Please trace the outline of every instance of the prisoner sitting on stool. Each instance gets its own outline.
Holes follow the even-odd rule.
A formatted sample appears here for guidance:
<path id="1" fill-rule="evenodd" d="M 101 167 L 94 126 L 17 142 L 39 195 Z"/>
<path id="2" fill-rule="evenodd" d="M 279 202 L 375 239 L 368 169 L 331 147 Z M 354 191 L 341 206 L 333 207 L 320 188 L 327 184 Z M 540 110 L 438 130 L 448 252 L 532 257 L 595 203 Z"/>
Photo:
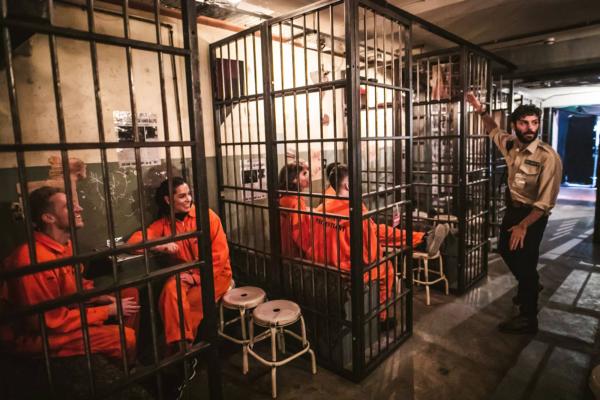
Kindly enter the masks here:
<path id="1" fill-rule="evenodd" d="M 344 165 L 337 165 L 331 172 L 329 180 L 339 199 L 326 198 L 324 203 L 318 206 L 315 210 L 313 227 L 314 233 L 314 246 L 310 249 L 306 249 L 306 258 L 318 263 L 326 264 L 345 271 L 351 271 L 351 251 L 350 220 L 338 218 L 350 216 L 348 167 Z M 392 246 L 405 245 L 406 235 L 401 230 L 377 224 L 370 218 L 365 218 L 362 223 L 363 235 L 362 239 L 363 253 L 363 263 L 370 265 L 384 258 L 383 246 L 388 245 Z M 379 299 L 381 304 L 385 304 L 389 300 L 393 299 L 393 292 L 396 273 L 390 261 L 382 263 L 364 276 L 365 282 L 379 280 Z M 389 320 L 385 310 L 378 315 L 383 328 L 390 328 L 396 323 L 391 317 Z M 413 237 L 413 246 L 422 241 L 423 233 Z M 363 203 L 362 214 L 368 213 L 368 209 Z"/>
<path id="2" fill-rule="evenodd" d="M 284 210 L 284 208 L 300 211 L 306 211 L 310 210 L 302 195 L 286 194 L 280 194 L 279 200 L 280 212 L 281 248 L 282 255 L 290 257 L 303 257 L 304 252 L 303 249 L 310 247 L 310 239 L 312 235 L 310 228 L 310 218 L 308 214 Z M 310 185 L 308 165 L 304 163 L 291 162 L 282 167 L 279 174 L 278 190 L 290 192 L 302 192 Z"/>
<path id="3" fill-rule="evenodd" d="M 541 110 L 533 105 L 521 105 L 511 115 L 511 121 L 516 137 L 500 129 L 494 121 L 485 111 L 473 93 L 468 93 L 466 99 L 482 117 L 487 132 L 504 157 L 508 168 L 507 209 L 501 225 L 499 241 L 499 252 L 518 282 L 518 291 L 515 302 L 520 305 L 520 314 L 500 324 L 498 328 L 502 332 L 516 334 L 537 333 L 538 326 L 537 315 L 538 295 L 540 288 L 537 266 L 539 255 L 539 248 L 549 215 L 556 202 L 562 176 L 562 163 L 556 151 L 538 138 Z"/>
<path id="4" fill-rule="evenodd" d="M 147 229 L 147 240 L 153 240 L 172 235 L 170 213 L 170 204 L 172 204 L 175 217 L 175 234 L 181 234 L 197 230 L 196 221 L 196 211 L 192 199 L 190 188 L 183 178 L 175 176 L 172 180 L 172 193 L 169 192 L 169 180 L 163 181 L 156 191 L 155 198 L 158 208 L 159 218 L 152 223 Z M 232 275 L 227 239 L 220 220 L 216 213 L 209 209 L 210 236 L 212 253 L 215 296 L 216 300 L 220 299 L 230 287 Z M 201 300 L 200 273 L 198 267 L 179 273 L 181 284 L 181 296 L 183 311 L 185 338 L 188 344 L 192 344 L 195 339 L 199 325 L 203 318 L 203 312 Z M 159 310 L 164 323 L 165 335 L 170 354 L 177 352 L 181 338 L 176 276 L 171 276 L 166 282 L 159 299 Z M 151 250 L 168 254 L 174 263 L 181 263 L 192 262 L 199 259 L 197 237 L 190 238 L 155 246 Z M 129 238 L 128 243 L 136 243 L 142 241 L 142 231 L 137 231 Z"/>
<path id="5" fill-rule="evenodd" d="M 376 232 L 379 239 L 380 246 L 384 247 L 387 246 L 397 247 L 404 246 L 406 241 L 406 231 L 395 228 L 386 224 L 377 224 Z M 338 162 L 327 164 L 326 171 L 329 185 L 323 194 L 333 196 L 337 195 L 335 187 L 339 181 L 340 182 L 345 178 L 338 176 L 338 173 L 344 174 L 348 174 L 347 166 Z M 424 240 L 428 237 L 426 232 L 413 231 L 412 243 L 415 249 L 429 248 L 432 243 Z M 318 208 L 322 214 L 324 207 L 322 203 Z M 433 231 L 429 238 L 433 240 Z M 363 203 L 363 209 L 366 210 L 366 207 Z"/>
<path id="6" fill-rule="evenodd" d="M 70 235 L 69 214 L 66 194 L 58 188 L 44 186 L 33 191 L 30 195 L 30 207 L 35 230 L 33 234 L 36 259 L 38 263 L 48 262 L 70 257 L 73 253 Z M 68 265 L 7 280 L 0 292 L 0 300 L 12 308 L 26 307 L 78 293 L 75 268 L 81 267 Z M 85 354 L 80 308 L 75 303 L 51 309 L 43 314 L 48 334 L 49 353 L 51 357 L 67 357 Z M 105 295 L 92 298 L 85 305 L 87 323 L 91 352 L 117 359 L 122 356 L 119 326 L 114 324 L 106 324 L 117 316 L 116 297 Z M 2 346 L 5 351 L 38 357 L 44 352 L 38 317 L 35 315 L 18 321 L 11 326 L 1 325 L 0 332 Z M 121 290 L 121 302 L 124 321 L 125 342 L 126 346 L 125 353 L 130 364 L 135 360 L 136 331 L 138 323 L 138 291 L 134 287 Z M 28 244 L 22 244 L 4 261 L 4 270 L 27 269 L 31 263 Z M 79 228 L 83 227 L 82 208 L 74 203 L 73 208 L 75 227 Z M 83 291 L 94 289 L 92 281 L 81 278 Z"/>

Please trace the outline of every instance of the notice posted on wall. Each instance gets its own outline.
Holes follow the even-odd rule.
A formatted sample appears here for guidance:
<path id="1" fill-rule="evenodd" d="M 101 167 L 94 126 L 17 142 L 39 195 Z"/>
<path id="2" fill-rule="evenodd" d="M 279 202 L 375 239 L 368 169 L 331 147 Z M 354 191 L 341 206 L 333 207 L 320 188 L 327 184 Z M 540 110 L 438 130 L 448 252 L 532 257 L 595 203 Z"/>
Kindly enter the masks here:
<path id="1" fill-rule="evenodd" d="M 244 201 L 255 200 L 259 200 L 267 198 L 267 193 L 262 191 L 254 191 L 257 190 L 267 190 L 266 171 L 266 160 L 262 158 L 260 159 L 248 159 L 240 160 L 241 166 L 241 181 L 245 190 L 243 191 L 244 195 L 243 194 Z"/>
<path id="2" fill-rule="evenodd" d="M 156 114 L 152 113 L 140 112 L 137 117 L 137 127 L 138 139 L 140 143 L 151 142 L 158 141 L 158 124 Z M 135 142 L 131 113 L 127 111 L 113 111 L 113 122 L 119 143 Z M 140 148 L 140 160 L 142 166 L 147 166 L 160 165 L 160 147 Z M 117 150 L 118 163 L 120 167 L 135 167 L 135 152 L 133 148 L 121 148 Z"/>

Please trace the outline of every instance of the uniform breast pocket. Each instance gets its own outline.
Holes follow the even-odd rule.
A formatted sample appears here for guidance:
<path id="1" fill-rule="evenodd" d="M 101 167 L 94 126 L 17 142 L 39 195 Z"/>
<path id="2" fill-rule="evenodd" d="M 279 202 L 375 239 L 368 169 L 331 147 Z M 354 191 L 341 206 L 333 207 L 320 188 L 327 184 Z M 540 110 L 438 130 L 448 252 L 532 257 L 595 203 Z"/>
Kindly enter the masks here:
<path id="1" fill-rule="evenodd" d="M 540 167 L 534 165 L 523 164 L 519 168 L 515 176 L 515 186 L 519 189 L 530 198 L 535 199 L 537 194 L 538 184 L 538 180 L 540 172 Z"/>

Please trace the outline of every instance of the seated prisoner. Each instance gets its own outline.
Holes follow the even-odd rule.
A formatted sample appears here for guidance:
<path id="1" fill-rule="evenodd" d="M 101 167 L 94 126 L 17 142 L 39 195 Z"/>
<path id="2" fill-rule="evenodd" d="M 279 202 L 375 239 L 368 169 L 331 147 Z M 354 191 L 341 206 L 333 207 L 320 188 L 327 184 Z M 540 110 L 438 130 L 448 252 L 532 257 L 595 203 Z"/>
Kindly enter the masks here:
<path id="1" fill-rule="evenodd" d="M 303 196 L 291 194 L 280 194 L 279 200 L 280 212 L 281 248 L 282 255 L 289 257 L 303 257 L 304 252 L 303 249 L 309 249 L 311 242 L 310 215 L 298 212 L 286 211 L 285 209 L 304 211 L 309 211 Z M 278 184 L 279 190 L 290 192 L 303 192 L 309 185 L 309 172 L 306 163 L 289 163 L 280 170 Z"/>
<path id="2" fill-rule="evenodd" d="M 33 191 L 30 195 L 31 214 L 35 229 L 34 234 L 34 249 L 38 264 L 71 257 L 73 253 L 70 237 L 69 215 L 66 194 L 59 189 L 45 186 Z M 0 291 L 0 299 L 12 309 L 34 305 L 78 293 L 75 268 L 81 267 L 68 265 L 7 280 Z M 85 354 L 82 326 L 83 324 L 78 304 L 64 305 L 45 312 L 44 318 L 48 335 L 48 349 L 51 357 L 65 357 Z M 112 358 L 120 358 L 122 355 L 119 325 L 106 323 L 117 316 L 116 297 L 106 295 L 90 299 L 85 305 L 87 323 L 91 352 L 102 354 Z M 0 326 L 0 340 L 5 351 L 34 356 L 41 356 L 44 352 L 38 316 L 32 315 L 9 325 Z M 136 331 L 138 320 L 138 291 L 134 287 L 121 290 L 121 303 L 123 312 L 126 353 L 129 363 L 135 360 Z M 27 243 L 18 247 L 4 262 L 4 269 L 11 270 L 30 267 L 31 262 Z M 83 227 L 82 208 L 75 204 L 73 209 L 76 228 Z M 83 290 L 93 289 L 93 282 L 82 278 Z"/>
<path id="3" fill-rule="evenodd" d="M 383 247 L 387 246 L 396 247 L 406 246 L 406 233 L 404 230 L 392 227 L 386 224 L 377 224 L 376 234 L 379 240 L 379 245 Z M 326 167 L 327 177 L 329 185 L 325 192 L 326 195 L 336 195 L 335 187 L 334 183 L 344 179 L 344 174 L 347 178 L 348 170 L 346 165 L 338 163 L 331 163 Z M 419 246 L 420 248 L 424 246 L 429 247 L 425 240 L 427 234 L 423 232 L 413 231 L 412 244 L 414 247 Z M 322 204 L 318 207 L 319 213 L 329 213 L 329 209 L 327 205 Z M 363 203 L 363 213 L 368 211 L 365 205 Z M 340 170 L 342 175 L 338 175 Z"/>
<path id="4" fill-rule="evenodd" d="M 349 198 L 348 168 L 341 164 L 331 172 L 329 181 L 340 199 L 327 198 L 323 204 L 319 205 L 315 211 L 313 228 L 314 232 L 314 246 L 307 252 L 307 258 L 345 271 L 351 271 L 351 247 L 350 224 L 349 219 L 340 219 L 339 216 L 348 218 L 350 214 Z M 395 287 L 395 272 L 391 262 L 382 262 L 379 266 L 372 268 L 369 273 L 365 273 L 365 281 L 379 281 L 379 300 L 382 305 L 393 298 L 393 291 Z M 383 249 L 378 244 L 378 226 L 372 219 L 368 218 L 362 222 L 363 232 L 362 242 L 363 250 L 363 262 L 367 265 L 371 265 L 384 258 Z M 386 320 L 387 314 L 384 309 L 379 315 L 381 321 Z M 368 211 L 363 204 L 363 214 Z M 323 215 L 324 209 L 327 214 Z"/>
<path id="5" fill-rule="evenodd" d="M 153 240 L 172 235 L 170 213 L 170 204 L 172 204 L 175 217 L 175 234 L 197 231 L 195 206 L 193 204 L 190 188 L 183 178 L 175 176 L 172 180 L 172 193 L 169 193 L 169 185 L 168 180 L 163 181 L 155 193 L 155 200 L 158 206 L 159 218 L 148 227 L 146 232 L 148 240 Z M 201 298 L 200 273 L 198 268 L 193 268 L 180 274 L 181 288 L 181 301 L 183 309 L 183 320 L 185 339 L 188 343 L 193 343 L 197 333 L 198 327 L 203 318 L 203 312 Z M 230 286 L 232 277 L 227 239 L 220 220 L 216 213 L 209 209 L 210 232 L 213 266 L 213 274 L 216 299 L 220 299 Z M 179 342 L 181 338 L 176 275 L 168 279 L 161 293 L 159 301 L 159 310 L 164 323 L 165 338 L 171 352 L 177 351 Z M 197 237 L 186 239 L 155 246 L 152 250 L 168 254 L 174 263 L 192 262 L 199 259 Z M 129 238 L 128 243 L 136 243 L 142 241 L 142 231 L 137 231 Z"/>

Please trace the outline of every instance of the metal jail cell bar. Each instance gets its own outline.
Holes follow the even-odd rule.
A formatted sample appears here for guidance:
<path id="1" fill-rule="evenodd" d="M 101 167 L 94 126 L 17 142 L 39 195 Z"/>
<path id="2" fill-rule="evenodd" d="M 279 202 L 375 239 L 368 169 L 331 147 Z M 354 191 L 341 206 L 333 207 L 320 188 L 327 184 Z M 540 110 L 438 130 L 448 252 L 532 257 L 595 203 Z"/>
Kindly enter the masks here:
<path id="1" fill-rule="evenodd" d="M 502 155 L 495 146 L 491 146 L 490 199 L 490 238 L 498 238 L 500 226 L 506 209 L 506 183 L 507 175 L 506 164 Z M 512 112 L 513 96 L 513 80 L 504 80 L 501 76 L 494 80 L 492 91 L 492 99 L 490 113 L 502 129 L 510 130 L 510 113 Z"/>
<path id="2" fill-rule="evenodd" d="M 103 397 L 149 376 L 156 376 L 159 398 L 162 398 L 161 381 L 161 370 L 169 366 L 200 354 L 207 356 L 212 367 L 208 372 L 212 398 L 221 398 L 220 379 L 214 342 L 216 338 L 216 321 L 211 269 L 212 264 L 210 242 L 205 229 L 152 241 L 147 240 L 145 230 L 147 225 L 141 212 L 143 242 L 137 245 L 117 247 L 115 242 L 114 213 L 110 199 L 109 176 L 107 149 L 130 148 L 134 151 L 138 200 L 144 209 L 144 204 L 140 148 L 161 147 L 165 149 L 168 179 L 171 184 L 172 173 L 171 146 L 181 149 L 180 157 L 184 164 L 186 149 L 192 154 L 193 186 L 198 207 L 197 227 L 208 227 L 206 171 L 201 165 L 205 161 L 200 106 L 195 1 L 182 1 L 182 24 L 184 48 L 174 47 L 171 29 L 168 46 L 161 45 L 161 7 L 157 0 L 153 6 L 156 43 L 130 39 L 130 9 L 125 1 L 121 10 L 124 38 L 95 33 L 95 11 L 93 1 L 87 1 L 85 9 L 89 30 L 79 30 L 54 26 L 53 3 L 49 2 L 48 25 L 7 14 L 7 4 L 3 3 L 1 26 L 14 137 L 14 144 L 0 145 L 0 151 L 8 154 L 17 152 L 18 179 L 23 199 L 31 265 L 25 270 L 2 272 L 0 278 L 7 280 L 73 264 L 76 276 L 77 294 L 36 305 L 0 317 L 2 324 L 29 315 L 39 314 L 48 382 L 53 386 L 52 362 L 49 356 L 48 336 L 43 312 L 59 306 L 78 304 L 83 328 L 83 337 L 90 393 L 90 397 Z M 75 229 L 73 192 L 70 179 L 63 173 L 71 237 L 75 255 L 54 262 L 38 263 L 33 248 L 34 241 L 27 192 L 28 185 L 25 156 L 31 152 L 43 150 L 60 150 L 63 171 L 69 171 L 68 154 L 75 149 L 98 149 L 101 155 L 102 188 L 105 198 L 106 225 L 109 233 L 109 249 L 99 252 L 110 257 L 113 279 L 110 286 L 83 292 L 79 263 L 88 261 L 98 253 L 80 253 Z M 174 275 L 191 268 L 199 268 L 202 282 L 202 298 L 205 310 L 204 320 L 208 328 L 208 340 L 166 360 L 159 360 L 155 327 L 156 313 L 150 300 L 154 364 L 130 375 L 124 356 L 125 350 L 123 318 L 119 294 L 122 288 L 145 284 L 152 299 L 151 283 L 163 277 Z M 151 144 L 141 143 L 138 135 L 134 135 L 134 143 L 107 143 L 104 133 L 101 94 L 96 43 L 125 47 L 129 95 L 133 130 L 137 132 L 132 49 L 142 49 L 157 53 L 165 140 Z M 10 35 L 12 27 L 48 35 L 53 87 L 60 143 L 34 144 L 24 143 L 17 100 L 18 89 L 15 85 Z M 56 37 L 75 39 L 89 43 L 99 138 L 98 143 L 80 143 L 67 141 Z M 96 387 L 92 373 L 91 350 L 83 302 L 93 297 L 111 292 L 117 296 L 117 317 L 119 324 L 124 377 L 109 387 Z M 172 141 L 169 134 L 162 52 L 171 55 L 171 67 L 175 72 L 175 56 L 183 57 L 186 73 L 187 110 L 189 114 L 189 131 L 194 139 L 183 141 L 180 111 L 177 99 L 179 141 Z M 156 245 L 190 237 L 197 237 L 202 261 L 181 264 L 158 271 L 149 271 L 148 249 Z M 126 280 L 120 279 L 117 272 L 116 255 L 133 250 L 143 250 L 145 273 Z M 182 321 L 181 286 L 178 281 L 180 322 Z M 177 76 L 173 72 L 174 88 L 178 99 Z M 174 227 L 174 212 L 171 206 L 170 215 Z M 185 362 L 186 378 L 191 373 Z"/>
<path id="3" fill-rule="evenodd" d="M 446 250 L 446 255 L 455 261 L 447 264 L 451 269 L 451 287 L 456 292 L 463 293 L 486 274 L 487 247 L 488 181 L 489 144 L 486 136 L 482 135 L 480 121 L 469 112 L 465 106 L 463 96 L 466 91 L 473 90 L 485 98 L 489 90 L 489 61 L 464 47 L 460 50 L 446 53 L 439 52 L 417 56 L 415 70 L 416 84 L 414 110 L 416 128 L 414 132 L 414 148 L 415 206 L 420 223 L 431 224 L 451 222 L 457 230 L 457 243 L 455 248 Z"/>
<path id="4" fill-rule="evenodd" d="M 380 267 L 397 268 L 400 258 L 409 254 L 411 239 L 410 211 L 410 117 L 410 65 L 401 61 L 410 59 L 410 31 L 407 20 L 398 17 L 395 10 L 369 2 L 333 1 L 310 6 L 238 33 L 211 45 L 214 105 L 215 139 L 217 143 L 220 207 L 227 216 L 227 227 L 232 253 L 239 252 L 232 268 L 243 282 L 266 288 L 271 298 L 275 294 L 295 300 L 302 306 L 311 342 L 315 344 L 321 363 L 352 379 L 361 379 L 408 336 L 412 327 L 410 281 L 400 283 L 380 272 Z M 322 246 L 325 239 L 338 250 L 319 261 L 308 250 L 292 255 L 281 245 L 291 226 L 290 219 L 306 219 L 306 224 L 295 227 L 302 238 L 308 232 L 307 247 Z M 363 244 L 363 224 L 391 223 L 393 212 L 400 214 L 407 246 L 391 247 L 380 238 L 366 234 Z M 329 192 L 324 158 L 329 162 L 349 164 L 351 197 L 343 198 Z M 346 225 L 351 232 L 352 250 L 347 259 L 361 268 L 344 271 L 340 264 L 328 265 L 341 257 L 340 237 L 325 230 L 323 238 L 316 240 L 314 233 L 320 223 L 326 223 L 336 232 Z M 304 190 L 287 182 L 278 187 L 278 173 L 291 162 L 297 170 L 309 171 Z M 256 241 L 248 235 L 256 210 L 260 210 L 260 222 L 270 240 Z M 387 313 L 399 321 L 390 330 L 379 329 L 379 315 Z M 248 165 L 253 175 L 256 163 L 265 178 L 256 182 L 243 180 Z M 346 215 L 336 215 L 328 204 L 350 204 L 352 210 Z M 263 124 L 252 132 L 253 117 L 248 108 L 257 110 L 256 123 Z M 387 293 L 386 301 L 380 301 L 380 285 Z M 261 49 L 252 54 L 248 41 Z M 262 69 L 246 68 L 256 62 Z M 287 197 L 293 206 L 280 204 Z M 363 213 L 360 206 L 364 203 L 370 211 Z M 371 246 L 383 249 L 372 254 Z M 250 82 L 259 82 L 252 91 Z M 361 102 L 361 87 L 366 96 Z M 371 274 L 374 280 L 362 280 Z"/>

